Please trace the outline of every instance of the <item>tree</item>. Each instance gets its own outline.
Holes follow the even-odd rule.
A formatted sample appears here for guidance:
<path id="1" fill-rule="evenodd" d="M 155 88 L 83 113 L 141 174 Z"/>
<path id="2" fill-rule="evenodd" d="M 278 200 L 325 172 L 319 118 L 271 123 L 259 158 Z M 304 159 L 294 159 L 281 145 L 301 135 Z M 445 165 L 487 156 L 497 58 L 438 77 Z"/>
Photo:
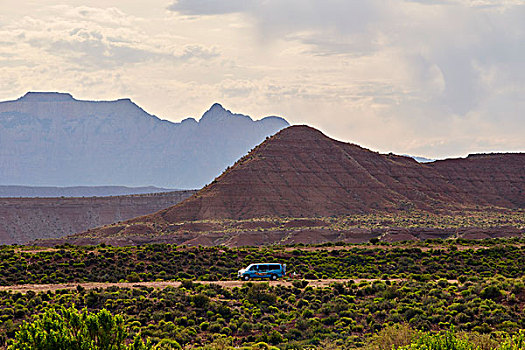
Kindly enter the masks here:
<path id="1" fill-rule="evenodd" d="M 84 309 L 80 312 L 74 308 L 55 307 L 45 310 L 44 314 L 37 316 L 33 322 L 24 322 L 16 333 L 14 341 L 8 346 L 8 350 L 34 349 L 39 350 L 148 350 L 152 348 L 149 339 L 145 345 L 140 337 L 135 337 L 134 342 L 128 346 L 124 343 L 128 335 L 125 329 L 122 316 L 118 315 L 114 316 L 108 311 L 104 309 L 96 313 L 91 313 Z"/>

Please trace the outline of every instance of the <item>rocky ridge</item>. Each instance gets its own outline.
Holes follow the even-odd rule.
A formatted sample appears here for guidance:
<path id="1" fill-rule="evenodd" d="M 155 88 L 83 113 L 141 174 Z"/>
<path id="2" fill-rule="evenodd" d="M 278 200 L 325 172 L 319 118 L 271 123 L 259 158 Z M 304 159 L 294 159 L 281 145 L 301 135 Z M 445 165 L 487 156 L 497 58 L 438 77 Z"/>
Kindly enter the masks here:
<path id="1" fill-rule="evenodd" d="M 115 244 L 139 244 L 151 242 L 166 242 L 211 245 L 219 244 L 236 245 L 284 244 L 293 242 L 312 243 L 322 241 L 366 241 L 376 236 L 388 240 L 397 240 L 401 237 L 424 238 L 462 237 L 467 228 L 456 228 L 449 230 L 419 227 L 419 231 L 392 227 L 381 230 L 352 228 L 337 231 L 315 223 L 272 228 L 272 218 L 303 218 L 297 222 L 304 223 L 307 218 L 361 215 L 369 213 L 409 213 L 414 210 L 436 214 L 493 211 L 524 212 L 523 191 L 525 187 L 525 154 L 504 154 L 486 155 L 421 164 L 408 157 L 373 152 L 356 145 L 330 139 L 319 131 L 306 126 L 293 126 L 283 130 L 262 143 L 195 195 L 176 205 L 153 214 L 129 220 L 120 224 L 91 230 L 68 238 L 69 243 L 86 244 L 106 241 Z M 477 228 L 485 237 L 522 234 L 523 227 L 507 227 L 503 223 L 501 227 Z M 232 227 L 224 229 L 224 220 L 252 220 L 250 229 Z M 468 232 L 473 238 L 477 232 Z"/>

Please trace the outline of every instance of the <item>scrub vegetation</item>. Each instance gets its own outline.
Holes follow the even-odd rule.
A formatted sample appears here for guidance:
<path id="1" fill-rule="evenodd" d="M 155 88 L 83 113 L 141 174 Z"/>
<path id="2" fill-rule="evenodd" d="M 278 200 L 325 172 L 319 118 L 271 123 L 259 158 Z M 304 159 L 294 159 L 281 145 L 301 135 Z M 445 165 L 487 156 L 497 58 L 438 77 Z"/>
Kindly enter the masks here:
<path id="1" fill-rule="evenodd" d="M 287 264 L 287 270 L 307 279 L 388 278 L 409 278 L 424 280 L 444 278 L 449 279 L 469 279 L 476 280 L 498 274 L 511 279 L 522 276 L 525 263 L 525 239 L 514 238 L 477 241 L 455 240 L 430 240 L 419 242 L 373 245 L 341 245 L 327 244 L 323 246 L 275 246 L 252 248 L 200 247 L 186 247 L 159 244 L 134 247 L 116 247 L 103 245 L 87 247 L 69 246 L 65 245 L 50 249 L 25 251 L 13 246 L 4 246 L 0 251 L 0 285 L 64 283 L 80 282 L 159 281 L 182 280 L 187 279 L 209 281 L 235 279 L 240 268 L 256 262 L 281 263 Z"/>
<path id="2" fill-rule="evenodd" d="M 100 344 L 105 341 L 114 345 L 99 348 L 118 349 L 228 349 L 232 348 L 257 349 L 355 349 L 525 349 L 525 315 L 524 242 L 520 239 L 474 241 L 431 241 L 394 244 L 345 246 L 337 245 L 251 248 L 183 247 L 164 245 L 119 248 L 107 246 L 83 247 L 62 246 L 43 250 L 6 247 L 2 248 L 2 284 L 39 283 L 181 280 L 180 287 L 153 288 L 146 286 L 127 288 L 112 287 L 87 290 L 80 286 L 75 289 L 24 293 L 7 291 L 0 292 L 0 343 L 9 349 L 44 348 L 28 342 L 45 339 L 46 330 L 67 335 L 72 323 L 80 330 L 77 337 L 58 336 L 54 338 L 85 344 Z M 245 282 L 239 287 L 227 288 L 218 284 L 203 284 L 198 280 L 226 280 L 234 278 L 238 269 L 251 262 L 283 262 L 300 277 L 285 285 L 262 282 Z M 318 288 L 313 281 L 320 278 L 353 279 Z M 94 323 L 107 325 L 99 329 L 112 329 L 110 338 L 91 329 Z"/>

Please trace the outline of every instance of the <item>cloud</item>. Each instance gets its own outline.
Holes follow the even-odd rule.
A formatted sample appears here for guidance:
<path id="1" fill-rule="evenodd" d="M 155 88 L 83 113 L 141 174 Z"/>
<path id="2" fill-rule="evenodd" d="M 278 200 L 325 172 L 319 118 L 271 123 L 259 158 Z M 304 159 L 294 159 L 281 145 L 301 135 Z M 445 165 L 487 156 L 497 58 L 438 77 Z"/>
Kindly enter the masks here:
<path id="1" fill-rule="evenodd" d="M 72 6 L 83 2 L 76 0 L 68 5 L 50 6 L 48 0 L 37 5 L 15 6 L 0 14 L 0 93 L 5 97 L 16 97 L 29 89 L 69 91 L 80 98 L 95 99 L 130 97 L 151 113 L 175 120 L 191 115 L 198 118 L 213 102 L 220 102 L 239 112 L 260 117 L 270 114 L 283 115 L 293 123 L 308 123 L 339 139 L 348 140 L 385 152 L 409 153 L 438 157 L 482 151 L 524 149 L 525 120 L 523 116 L 525 84 L 525 0 L 263 0 L 187 0 L 171 1 L 167 12 L 165 0 L 155 0 L 147 4 L 122 0 L 111 2 L 112 7 Z"/>
<path id="2" fill-rule="evenodd" d="M 285 103 L 289 101 L 316 101 L 322 105 L 336 101 L 362 114 L 361 106 L 368 108 L 366 120 L 358 121 L 353 118 L 355 125 L 362 125 L 361 138 L 371 145 L 378 134 L 377 126 L 383 124 L 392 131 L 389 135 L 396 141 L 401 137 L 419 141 L 406 143 L 395 141 L 383 145 L 395 148 L 402 144 L 421 154 L 455 153 L 486 148 L 524 147 L 525 122 L 522 112 L 525 87 L 525 0 L 473 0 L 341 1 L 335 0 L 243 1 L 179 0 L 168 8 L 186 16 L 222 16 L 235 13 L 240 14 L 252 23 L 258 36 L 266 41 L 297 43 L 303 44 L 302 55 L 323 57 L 326 62 L 335 62 L 333 56 L 347 63 L 348 67 L 361 67 L 361 71 L 340 67 L 341 73 L 323 87 L 319 80 L 313 84 L 292 80 L 258 88 L 270 100 Z M 327 80 L 333 76 L 324 72 Z M 363 130 L 370 128 L 370 136 Z M 378 72 L 373 71 L 375 63 Z"/>
<path id="3" fill-rule="evenodd" d="M 62 18 L 78 21 L 83 21 L 91 23 L 96 23 L 105 26 L 119 27 L 126 26 L 130 26 L 139 19 L 136 17 L 126 14 L 119 9 L 114 7 L 106 8 L 99 8 L 84 6 L 72 7 L 63 5 L 59 5 L 54 8 L 62 13 L 63 13 Z"/>
<path id="4" fill-rule="evenodd" d="M 200 0 L 196 1 L 190 0 L 179 0 L 168 7 L 169 10 L 178 12 L 184 15 L 210 15 L 225 14 L 245 11 L 257 5 L 257 1 L 251 0 L 231 0 L 227 1 L 215 0 Z"/>
<path id="5" fill-rule="evenodd" d="M 241 13 L 251 18 L 265 39 L 297 41 L 306 45 L 305 53 L 315 55 L 330 55 L 369 56 L 388 51 L 404 60 L 406 66 L 416 63 L 411 73 L 415 92 L 423 86 L 432 88 L 433 96 L 425 95 L 431 104 L 448 106 L 451 113 L 463 115 L 474 109 L 495 87 L 484 85 L 484 77 L 492 71 L 524 73 L 525 51 L 525 8 L 522 1 L 443 1 L 422 0 L 401 2 L 372 0 L 364 2 L 335 0 L 243 1 L 181 0 L 170 5 L 169 9 L 185 15 L 222 15 L 230 13 Z M 507 74 L 508 79 L 501 84 L 512 84 L 516 78 Z"/>
<path id="6" fill-rule="evenodd" d="M 373 0 L 364 2 L 358 1 L 332 0 L 295 0 L 281 1 L 277 0 L 257 1 L 246 0 L 232 1 L 208 0 L 179 0 L 168 7 L 168 9 L 183 15 L 193 16 L 204 15 L 222 15 L 236 13 L 241 13 L 248 16 L 257 24 L 263 35 L 275 38 L 284 35 L 324 31 L 335 34 L 364 33 L 374 29 L 369 27 L 379 21 L 385 12 L 385 3 Z"/>
<path id="7" fill-rule="evenodd" d="M 19 22 L 13 24 L 0 31 L 6 42 L 3 46 L 10 45 L 19 47 L 27 45 L 44 52 L 48 55 L 56 57 L 58 61 L 67 62 L 80 68 L 93 70 L 100 69 L 110 69 L 128 64 L 156 61 L 166 61 L 180 64 L 193 60 L 208 60 L 221 56 L 216 47 L 207 47 L 197 44 L 173 46 L 172 41 L 164 37 L 158 38 L 152 37 L 139 29 L 141 20 L 125 14 L 121 11 L 115 8 L 100 9 L 83 6 L 79 7 L 55 6 L 54 11 L 62 14 L 52 21 L 45 18 L 26 16 Z"/>
<path id="8" fill-rule="evenodd" d="M 250 80 L 238 80 L 226 79 L 220 83 L 220 89 L 223 94 L 223 96 L 228 97 L 242 97 L 244 98 L 250 95 L 254 92 L 258 90 L 257 84 Z"/>
<path id="9" fill-rule="evenodd" d="M 186 61 L 194 59 L 198 59 L 209 60 L 220 56 L 220 54 L 216 48 L 212 47 L 213 48 L 208 48 L 198 45 L 193 44 L 185 46 L 181 53 L 174 53 L 174 57 L 181 60 Z"/>

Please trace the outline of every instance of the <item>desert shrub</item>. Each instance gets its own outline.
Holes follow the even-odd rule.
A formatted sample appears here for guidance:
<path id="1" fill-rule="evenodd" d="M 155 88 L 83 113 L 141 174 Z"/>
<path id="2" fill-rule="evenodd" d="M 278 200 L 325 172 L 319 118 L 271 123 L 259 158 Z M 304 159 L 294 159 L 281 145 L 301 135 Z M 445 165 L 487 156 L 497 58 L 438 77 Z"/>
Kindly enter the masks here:
<path id="1" fill-rule="evenodd" d="M 498 348 L 500 344 L 501 339 L 498 339 L 488 334 L 481 334 L 473 332 L 468 333 L 464 333 L 463 336 L 467 338 L 474 346 L 476 349 L 483 350 L 490 350 Z"/>
<path id="2" fill-rule="evenodd" d="M 126 280 L 130 282 L 139 282 L 141 279 L 138 273 L 134 271 L 127 275 Z"/>
<path id="3" fill-rule="evenodd" d="M 517 334 L 511 336 L 507 335 L 505 337 L 498 349 L 499 350 L 520 350 L 525 349 L 525 332 L 524 330 L 520 330 Z"/>
<path id="4" fill-rule="evenodd" d="M 270 334 L 268 338 L 268 340 L 271 344 L 275 345 L 279 344 L 283 342 L 283 338 L 280 332 L 273 330 Z"/>
<path id="5" fill-rule="evenodd" d="M 209 304 L 210 300 L 210 298 L 204 294 L 201 293 L 194 296 L 192 299 L 193 302 L 197 308 L 204 308 Z"/>
<path id="6" fill-rule="evenodd" d="M 268 283 L 255 283 L 250 286 L 248 290 L 246 295 L 246 299 L 253 303 L 259 304 L 264 301 L 270 304 L 274 304 L 277 298 L 275 294 L 271 292 Z"/>
<path id="7" fill-rule="evenodd" d="M 502 297 L 502 293 L 500 289 L 496 286 L 495 285 L 491 285 L 486 287 L 481 291 L 480 296 L 482 298 L 486 299 L 497 300 L 501 298 Z"/>
<path id="8" fill-rule="evenodd" d="M 404 323 L 396 324 L 391 326 L 387 326 L 380 331 L 370 339 L 366 347 L 368 349 L 387 350 L 396 349 L 410 344 L 416 334 L 416 331 L 408 325 Z"/>
<path id="9" fill-rule="evenodd" d="M 415 341 L 409 345 L 401 347 L 398 349 L 415 350 L 477 350 L 477 347 L 464 336 L 457 336 L 453 330 L 436 334 L 428 333 L 421 333 L 417 336 Z"/>

